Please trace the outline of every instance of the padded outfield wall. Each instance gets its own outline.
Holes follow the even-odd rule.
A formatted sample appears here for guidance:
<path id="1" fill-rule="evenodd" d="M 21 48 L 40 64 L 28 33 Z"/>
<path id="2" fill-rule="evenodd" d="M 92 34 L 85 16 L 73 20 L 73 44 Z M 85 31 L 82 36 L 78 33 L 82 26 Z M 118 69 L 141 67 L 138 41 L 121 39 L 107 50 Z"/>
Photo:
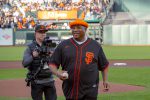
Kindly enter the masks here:
<path id="1" fill-rule="evenodd" d="M 104 28 L 104 38 L 103 36 L 104 44 L 107 45 L 150 45 L 150 25 L 105 25 Z"/>
<path id="2" fill-rule="evenodd" d="M 33 29 L 25 29 L 13 31 L 13 29 L 9 29 L 5 28 L 7 29 L 0 29 L 0 46 L 9 46 L 13 45 L 18 46 L 26 45 L 31 42 L 34 38 L 34 33 L 35 33 Z M 72 37 L 71 30 L 55 29 L 57 30 L 50 30 L 47 32 L 47 36 L 50 36 L 51 39 L 58 44 L 61 41 L 69 38 Z M 89 30 L 88 28 L 87 33 L 89 36 L 90 37 L 94 39 L 98 39 L 100 37 L 99 35 L 99 31 L 100 31 L 97 25 L 96 28 L 94 24 L 93 27 L 89 26 Z M 100 40 L 101 39 L 97 40 L 100 41 Z"/>
<path id="3" fill-rule="evenodd" d="M 106 45 L 150 45 L 150 25 L 105 25 L 104 27 L 103 40 L 103 44 Z M 0 30 L 1 35 L 0 36 L 0 46 L 9 45 L 25 45 L 30 42 L 31 42 L 34 37 L 34 31 L 32 30 L 17 31 L 16 33 L 12 33 L 14 32 L 10 29 L 6 29 L 4 30 Z M 50 36 L 54 39 L 57 43 L 62 40 L 71 37 L 71 32 L 69 30 L 65 30 L 65 31 L 60 30 L 58 31 L 49 31 L 48 34 Z M 96 36 L 96 30 L 98 33 L 98 29 L 92 29 L 94 30 L 90 30 L 90 37 L 92 37 L 94 39 Z"/>

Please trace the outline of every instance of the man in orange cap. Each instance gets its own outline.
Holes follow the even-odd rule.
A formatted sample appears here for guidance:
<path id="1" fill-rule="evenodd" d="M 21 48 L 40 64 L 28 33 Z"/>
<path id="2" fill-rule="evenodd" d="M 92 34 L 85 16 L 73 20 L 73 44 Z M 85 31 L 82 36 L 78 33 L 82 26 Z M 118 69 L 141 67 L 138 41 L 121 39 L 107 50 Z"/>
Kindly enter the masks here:
<path id="1" fill-rule="evenodd" d="M 62 88 L 65 96 L 67 100 L 97 100 L 99 81 L 99 71 L 103 72 L 102 73 L 103 83 L 105 89 L 108 89 L 107 76 L 108 70 L 108 66 L 109 62 L 106 58 L 102 48 L 96 41 L 92 39 L 87 37 L 86 32 L 88 25 L 89 24 L 84 21 L 79 19 L 76 19 L 76 20 L 70 23 L 70 29 L 71 27 L 73 37 L 69 39 L 65 40 L 58 45 L 53 54 L 51 58 L 51 61 L 49 65 L 52 70 L 52 72 L 60 78 L 63 82 Z M 63 75 L 61 71 L 57 71 L 58 67 L 61 66 L 63 71 L 67 72 L 68 75 Z"/>

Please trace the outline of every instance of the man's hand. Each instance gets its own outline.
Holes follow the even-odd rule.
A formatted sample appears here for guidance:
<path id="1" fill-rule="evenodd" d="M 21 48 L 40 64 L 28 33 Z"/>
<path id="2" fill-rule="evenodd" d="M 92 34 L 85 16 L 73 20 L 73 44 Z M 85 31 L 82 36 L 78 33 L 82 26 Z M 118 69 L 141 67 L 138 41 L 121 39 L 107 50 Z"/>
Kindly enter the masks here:
<path id="1" fill-rule="evenodd" d="M 33 51 L 32 53 L 33 57 L 38 57 L 39 55 L 40 54 L 36 51 Z"/>
<path id="2" fill-rule="evenodd" d="M 60 71 L 62 72 L 58 71 L 57 72 L 57 77 L 61 79 L 62 81 L 68 79 L 68 75 L 67 71 Z"/>
<path id="3" fill-rule="evenodd" d="M 103 82 L 104 90 L 102 91 L 106 92 L 109 91 L 110 87 L 111 86 L 107 83 L 109 82 Z"/>

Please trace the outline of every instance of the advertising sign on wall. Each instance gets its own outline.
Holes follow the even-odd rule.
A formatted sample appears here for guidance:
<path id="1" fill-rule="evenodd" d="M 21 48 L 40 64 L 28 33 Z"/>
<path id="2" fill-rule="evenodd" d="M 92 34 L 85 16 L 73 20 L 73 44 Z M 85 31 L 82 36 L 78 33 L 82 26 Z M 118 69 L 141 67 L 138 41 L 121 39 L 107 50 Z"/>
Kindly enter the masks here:
<path id="1" fill-rule="evenodd" d="M 13 45 L 13 30 L 11 29 L 0 29 L 0 46 L 11 45 Z"/>
<path id="2" fill-rule="evenodd" d="M 48 20 L 59 19 L 57 20 L 66 19 L 64 20 L 69 19 L 67 20 L 72 19 L 76 19 L 77 17 L 77 10 L 72 10 L 70 11 L 38 11 L 37 16 L 38 14 L 38 19 L 41 20 Z"/>

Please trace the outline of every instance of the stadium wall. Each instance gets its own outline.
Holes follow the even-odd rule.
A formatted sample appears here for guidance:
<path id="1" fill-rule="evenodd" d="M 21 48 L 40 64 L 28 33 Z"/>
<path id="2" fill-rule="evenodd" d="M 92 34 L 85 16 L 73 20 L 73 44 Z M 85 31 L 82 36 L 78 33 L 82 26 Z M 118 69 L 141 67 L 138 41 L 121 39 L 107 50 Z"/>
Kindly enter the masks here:
<path id="1" fill-rule="evenodd" d="M 15 44 L 16 46 L 21 45 L 25 45 L 31 42 L 34 38 L 34 32 L 35 34 L 34 30 L 30 30 L 24 29 L 26 30 L 18 30 L 14 33 L 15 35 L 15 39 L 14 37 L 15 41 Z M 72 33 L 68 30 L 61 30 L 63 31 L 56 30 L 52 30 L 47 32 L 47 36 L 50 36 L 52 40 L 56 42 L 58 44 L 60 41 L 70 37 L 72 35 L 69 33 Z"/>
<path id="2" fill-rule="evenodd" d="M 103 34 L 104 38 L 103 36 L 104 44 L 107 45 L 150 45 L 150 25 L 105 25 L 104 28 L 104 36 Z"/>
<path id="3" fill-rule="evenodd" d="M 14 37 L 13 30 L 8 28 L 4 29 L 1 29 L 0 27 L 0 46 L 7 46 L 15 44 L 14 43 L 13 39 L 14 41 Z"/>
<path id="4" fill-rule="evenodd" d="M 99 29 L 98 28 L 94 29 L 89 29 L 87 33 L 90 37 L 94 39 L 101 38 L 102 38 L 104 46 L 105 45 L 150 45 L 150 25 L 144 25 L 140 24 L 142 25 L 104 25 L 104 29 L 102 37 L 100 37 L 98 33 L 99 33 Z M 34 30 L 17 30 L 14 34 L 12 29 L 0 29 L 0 46 L 6 46 L 11 45 L 20 46 L 25 45 L 32 41 L 34 37 Z M 52 36 L 51 37 L 56 43 L 58 43 L 63 40 L 71 37 L 71 31 L 69 30 L 52 30 L 47 32 L 48 36 Z"/>

